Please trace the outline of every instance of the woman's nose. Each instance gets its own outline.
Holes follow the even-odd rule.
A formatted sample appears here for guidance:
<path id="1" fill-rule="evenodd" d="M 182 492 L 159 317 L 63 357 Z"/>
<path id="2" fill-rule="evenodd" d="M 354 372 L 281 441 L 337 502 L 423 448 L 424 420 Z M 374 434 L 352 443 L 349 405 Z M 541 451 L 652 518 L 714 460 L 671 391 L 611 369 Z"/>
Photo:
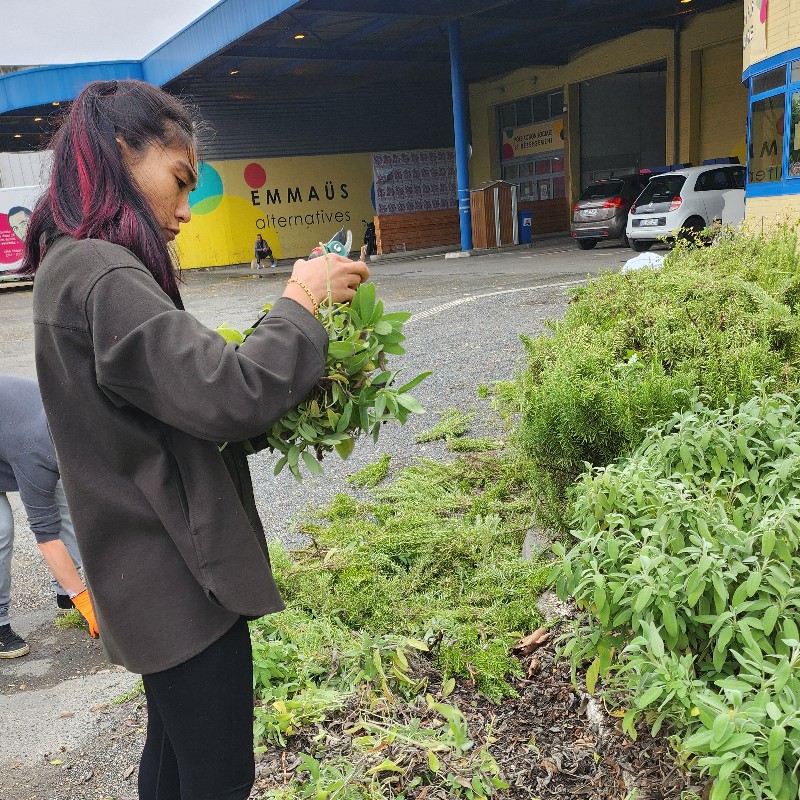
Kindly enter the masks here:
<path id="1" fill-rule="evenodd" d="M 188 197 L 181 200 L 181 202 L 177 208 L 175 214 L 176 218 L 183 223 L 188 223 L 191 218 L 191 212 Z"/>

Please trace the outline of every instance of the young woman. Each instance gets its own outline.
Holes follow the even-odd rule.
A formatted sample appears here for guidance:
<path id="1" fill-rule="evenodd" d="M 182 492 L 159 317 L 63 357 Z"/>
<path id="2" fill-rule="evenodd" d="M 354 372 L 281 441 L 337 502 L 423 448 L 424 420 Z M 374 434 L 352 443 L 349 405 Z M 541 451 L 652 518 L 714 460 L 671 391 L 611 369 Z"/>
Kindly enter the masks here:
<path id="1" fill-rule="evenodd" d="M 283 608 L 262 545 L 255 536 L 216 443 L 239 440 L 267 431 L 279 416 L 302 401 L 323 373 L 328 336 L 313 314 L 326 291 L 325 258 L 297 261 L 282 297 L 243 346 L 230 345 L 184 310 L 167 245 L 190 218 L 188 195 L 198 178 L 194 122 L 184 106 L 162 90 L 134 80 L 90 83 L 73 103 L 53 142 L 54 160 L 50 187 L 31 217 L 23 269 L 35 275 L 34 302 L 37 372 L 103 642 L 109 659 L 143 675 L 148 707 L 147 737 L 138 777 L 141 800 L 236 800 L 247 797 L 253 782 L 251 649 L 246 620 Z M 369 274 L 364 264 L 329 255 L 332 300 L 347 302 Z"/>

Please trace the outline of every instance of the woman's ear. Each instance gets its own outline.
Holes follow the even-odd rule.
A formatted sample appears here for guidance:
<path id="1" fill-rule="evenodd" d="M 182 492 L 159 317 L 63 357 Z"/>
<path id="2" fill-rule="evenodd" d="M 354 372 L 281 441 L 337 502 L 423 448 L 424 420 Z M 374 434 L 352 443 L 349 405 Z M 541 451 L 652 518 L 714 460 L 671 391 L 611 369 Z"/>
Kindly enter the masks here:
<path id="1" fill-rule="evenodd" d="M 126 141 L 120 137 L 114 137 L 119 147 L 125 164 L 129 167 L 133 161 L 133 151 Z"/>

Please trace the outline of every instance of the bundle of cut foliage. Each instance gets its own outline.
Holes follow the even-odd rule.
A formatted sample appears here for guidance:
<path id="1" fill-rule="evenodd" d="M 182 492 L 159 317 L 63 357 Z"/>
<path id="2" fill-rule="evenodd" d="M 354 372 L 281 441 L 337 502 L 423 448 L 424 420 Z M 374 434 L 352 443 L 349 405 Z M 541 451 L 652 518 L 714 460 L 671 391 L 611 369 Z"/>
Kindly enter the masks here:
<path id="1" fill-rule="evenodd" d="M 635 737 L 635 722 L 644 717 L 656 732 L 666 720 L 677 731 L 676 746 L 703 771 L 715 777 L 711 800 L 795 800 L 800 790 L 800 479 L 800 394 L 771 394 L 757 385 L 757 395 L 742 404 L 719 410 L 691 396 L 688 410 L 651 431 L 631 457 L 583 475 L 570 511 L 576 543 L 569 549 L 556 547 L 563 559 L 556 587 L 563 598 L 572 595 L 584 612 L 565 647 L 575 666 L 588 660 L 587 687 L 592 693 L 599 678 L 628 706 L 622 727 Z"/>
<path id="2" fill-rule="evenodd" d="M 701 248 L 680 244 L 667 256 L 662 270 L 640 270 L 626 275 L 606 273 L 576 292 L 563 320 L 549 323 L 550 335 L 522 339 L 527 351 L 528 367 L 518 380 L 514 400 L 522 416 L 517 442 L 536 467 L 540 495 L 537 509 L 547 524 L 563 531 L 566 493 L 586 464 L 604 465 L 635 448 L 650 425 L 688 407 L 688 397 L 697 386 L 712 406 L 720 407 L 752 397 L 754 381 L 773 378 L 777 389 L 790 389 L 797 385 L 800 354 L 800 325 L 794 309 L 800 293 L 800 263 L 795 232 L 782 228 L 770 238 L 741 234 L 720 239 L 713 247 Z"/>
<path id="3" fill-rule="evenodd" d="M 388 633 L 437 641 L 437 655 L 446 675 L 474 676 L 481 691 L 495 700 L 510 690 L 504 676 L 520 668 L 508 649 L 516 636 L 539 625 L 536 599 L 549 578 L 549 564 L 521 559 L 520 552 L 529 519 L 530 498 L 524 467 L 510 459 L 473 457 L 446 464 L 426 460 L 404 470 L 391 482 L 371 490 L 368 500 L 359 501 L 340 494 L 317 521 L 309 521 L 300 529 L 313 540 L 310 546 L 290 553 L 275 551 L 272 564 L 280 590 L 291 608 L 336 620 L 347 628 L 373 634 Z"/>

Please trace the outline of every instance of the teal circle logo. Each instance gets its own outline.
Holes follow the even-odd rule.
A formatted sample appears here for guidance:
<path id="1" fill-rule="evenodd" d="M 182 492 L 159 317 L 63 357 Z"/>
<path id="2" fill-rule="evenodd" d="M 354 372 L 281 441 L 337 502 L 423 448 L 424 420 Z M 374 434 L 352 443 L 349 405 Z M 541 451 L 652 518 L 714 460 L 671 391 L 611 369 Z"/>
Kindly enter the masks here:
<path id="1" fill-rule="evenodd" d="M 206 162 L 201 162 L 199 166 L 197 187 L 189 195 L 189 202 L 192 213 L 197 214 L 205 214 L 214 211 L 221 203 L 224 191 L 222 179 L 218 172 Z"/>

